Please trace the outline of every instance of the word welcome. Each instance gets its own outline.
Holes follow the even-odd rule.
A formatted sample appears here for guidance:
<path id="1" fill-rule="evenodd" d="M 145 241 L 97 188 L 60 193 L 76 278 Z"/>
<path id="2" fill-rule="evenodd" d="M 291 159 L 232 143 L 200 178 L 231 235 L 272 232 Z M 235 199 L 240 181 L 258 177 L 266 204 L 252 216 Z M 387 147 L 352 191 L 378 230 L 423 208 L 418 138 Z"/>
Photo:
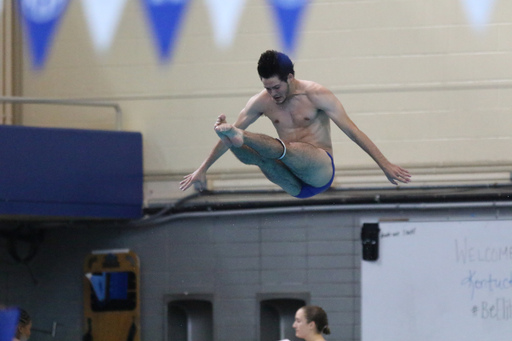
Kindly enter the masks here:
<path id="1" fill-rule="evenodd" d="M 512 261 L 512 245 L 508 246 L 498 247 L 480 247 L 468 246 L 466 237 L 463 242 L 459 242 L 459 240 L 455 240 L 456 261 L 464 264 L 468 263 L 479 262 L 489 262 Z"/>

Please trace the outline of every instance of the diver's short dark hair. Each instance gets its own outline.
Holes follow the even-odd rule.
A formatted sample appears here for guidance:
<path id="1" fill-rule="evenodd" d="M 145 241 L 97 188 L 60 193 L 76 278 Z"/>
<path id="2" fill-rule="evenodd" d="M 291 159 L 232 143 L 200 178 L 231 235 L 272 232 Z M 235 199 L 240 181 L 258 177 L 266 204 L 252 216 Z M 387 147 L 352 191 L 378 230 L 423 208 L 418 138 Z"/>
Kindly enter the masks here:
<path id="1" fill-rule="evenodd" d="M 258 66 L 257 68 L 260 78 L 270 78 L 276 76 L 282 81 L 286 81 L 289 74 L 295 75 L 294 70 L 294 66 L 292 62 L 289 57 L 285 54 L 274 50 L 268 50 L 262 53 L 258 62 Z"/>

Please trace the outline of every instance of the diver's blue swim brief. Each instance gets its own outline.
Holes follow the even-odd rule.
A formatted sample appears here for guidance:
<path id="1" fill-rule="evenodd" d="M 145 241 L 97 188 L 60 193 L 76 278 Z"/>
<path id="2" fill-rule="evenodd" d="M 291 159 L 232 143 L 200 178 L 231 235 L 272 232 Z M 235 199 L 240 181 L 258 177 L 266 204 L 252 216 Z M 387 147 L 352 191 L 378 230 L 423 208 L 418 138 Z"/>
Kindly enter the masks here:
<path id="1" fill-rule="evenodd" d="M 328 152 L 326 152 L 329 156 L 331 158 L 332 170 L 332 176 L 329 182 L 325 185 L 321 187 L 314 187 L 303 182 L 302 183 L 302 187 L 300 193 L 296 196 L 294 197 L 298 198 L 303 199 L 312 197 L 329 189 L 334 179 L 335 173 L 335 168 L 333 158 Z"/>

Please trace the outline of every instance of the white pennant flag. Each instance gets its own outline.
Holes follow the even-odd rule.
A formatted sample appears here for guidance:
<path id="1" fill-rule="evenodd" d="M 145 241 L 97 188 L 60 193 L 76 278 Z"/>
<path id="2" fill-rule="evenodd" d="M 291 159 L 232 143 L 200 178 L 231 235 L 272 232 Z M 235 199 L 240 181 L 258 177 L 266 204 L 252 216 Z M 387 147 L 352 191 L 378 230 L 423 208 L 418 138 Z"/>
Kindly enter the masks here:
<path id="1" fill-rule="evenodd" d="M 461 0 L 465 8 L 466 13 L 473 27 L 477 29 L 481 29 L 488 23 L 491 16 L 492 11 L 495 0 Z"/>
<path id="2" fill-rule="evenodd" d="M 127 0 L 82 0 L 82 5 L 92 40 L 95 48 L 97 52 L 103 53 L 109 49 L 116 31 Z"/>
<path id="3" fill-rule="evenodd" d="M 246 0 L 205 0 L 205 1 L 210 13 L 210 18 L 212 23 L 216 45 L 221 48 L 226 48 L 232 45 L 236 33 L 239 20 L 243 11 Z"/>

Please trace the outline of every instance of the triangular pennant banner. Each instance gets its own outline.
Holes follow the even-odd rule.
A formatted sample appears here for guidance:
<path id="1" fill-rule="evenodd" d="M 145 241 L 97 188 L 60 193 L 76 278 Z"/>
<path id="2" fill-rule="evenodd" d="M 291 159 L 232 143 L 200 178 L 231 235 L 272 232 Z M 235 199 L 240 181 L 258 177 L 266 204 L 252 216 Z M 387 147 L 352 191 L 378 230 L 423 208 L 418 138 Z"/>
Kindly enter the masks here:
<path id="1" fill-rule="evenodd" d="M 461 0 L 464 6 L 467 15 L 473 27 L 478 29 L 482 29 L 489 21 L 495 1 L 496 0 Z"/>
<path id="2" fill-rule="evenodd" d="M 177 32 L 179 31 L 181 22 L 189 0 L 142 0 L 148 16 L 155 41 L 156 41 L 160 58 L 163 61 L 170 59 L 176 39 Z"/>
<path id="3" fill-rule="evenodd" d="M 56 27 L 65 11 L 69 0 L 47 0 L 43 1 L 37 0 L 18 0 L 20 10 L 30 47 L 32 58 L 33 66 L 38 69 L 43 67 L 48 53 L 49 46 L 54 36 Z"/>
<path id="4" fill-rule="evenodd" d="M 236 32 L 237 26 L 243 10 L 246 0 L 205 0 L 210 13 L 210 16 L 213 28 L 216 45 L 221 48 L 226 48 L 232 45 Z"/>
<path id="5" fill-rule="evenodd" d="M 286 52 L 291 53 L 295 51 L 297 33 L 299 29 L 303 14 L 310 0 L 269 0 L 271 5 L 274 9 L 280 30 L 282 43 Z"/>
<path id="6" fill-rule="evenodd" d="M 109 49 L 116 31 L 127 0 L 82 0 L 82 6 L 91 37 L 96 51 L 102 53 Z"/>

